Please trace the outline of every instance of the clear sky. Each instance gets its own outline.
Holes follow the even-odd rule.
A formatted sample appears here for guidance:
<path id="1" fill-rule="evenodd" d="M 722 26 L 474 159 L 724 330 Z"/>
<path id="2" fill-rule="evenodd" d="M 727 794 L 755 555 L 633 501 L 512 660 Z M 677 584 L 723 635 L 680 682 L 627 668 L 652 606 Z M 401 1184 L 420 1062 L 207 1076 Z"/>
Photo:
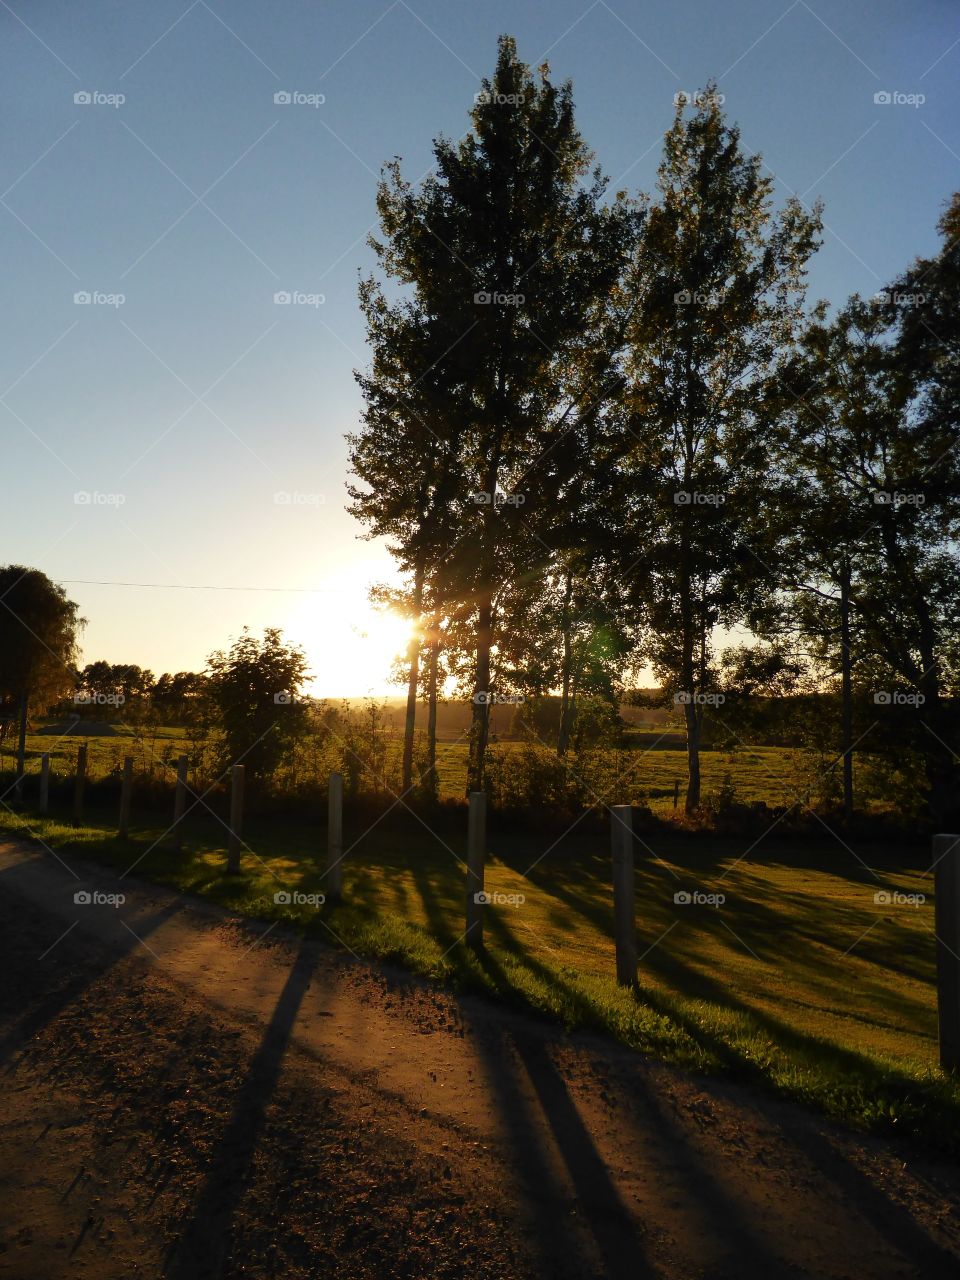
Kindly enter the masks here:
<path id="1" fill-rule="evenodd" d="M 156 670 L 196 669 L 244 626 L 280 625 L 307 649 L 321 694 L 381 692 L 398 627 L 373 617 L 365 603 L 368 584 L 391 576 L 384 547 L 356 539 L 359 529 L 345 511 L 345 432 L 355 428 L 360 402 L 351 371 L 367 359 L 355 285 L 372 260 L 367 246 L 379 166 L 397 154 L 411 179 L 428 169 L 432 136 L 462 134 L 479 77 L 492 71 L 498 33 L 515 34 L 522 58 L 573 80 L 580 127 L 616 186 L 649 191 L 676 91 L 693 91 L 714 76 L 748 148 L 762 153 L 782 192 L 826 201 L 826 241 L 812 273 L 812 295 L 840 301 L 853 291 L 873 293 L 918 254 L 933 250 L 942 201 L 960 185 L 960 15 L 954 0 L 785 0 L 529 1 L 347 0 L 153 0 L 0 0 L 0 95 L 3 107 L 0 230 L 6 285 L 0 346 L 0 428 L 3 444 L 0 562 L 34 565 L 65 584 L 87 618 L 84 658 L 139 662 Z M 77 580 L 318 590 L 313 593 L 186 590 L 83 585 Z M 304 295 L 300 303 L 275 304 L 278 291 Z M 278 92 L 306 99 L 276 104 Z"/>

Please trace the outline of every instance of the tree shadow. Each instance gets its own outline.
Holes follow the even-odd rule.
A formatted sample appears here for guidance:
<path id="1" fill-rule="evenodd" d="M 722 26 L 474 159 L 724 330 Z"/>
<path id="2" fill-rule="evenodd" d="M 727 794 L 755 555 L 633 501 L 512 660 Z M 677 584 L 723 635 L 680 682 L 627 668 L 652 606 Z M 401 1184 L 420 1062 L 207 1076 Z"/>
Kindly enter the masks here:
<path id="1" fill-rule="evenodd" d="M 537 1240 L 544 1262 L 556 1262 L 583 1247 L 573 1227 L 579 1215 L 602 1263 L 602 1274 L 610 1280 L 640 1280 L 654 1275 L 640 1235 L 546 1046 L 528 1037 L 503 1031 L 496 1046 L 478 1035 L 476 1045 L 510 1137 L 510 1153 L 537 1219 Z M 521 1084 L 522 1076 L 529 1082 L 559 1157 L 561 1168 L 552 1160 Z M 499 986 L 508 983 L 497 961 L 486 951 L 479 959 Z M 564 1181 L 568 1180 L 575 1194 L 574 1214 L 561 1215 L 557 1210 L 570 1201 Z"/>
<path id="2" fill-rule="evenodd" d="M 34 1038 L 80 995 L 105 975 L 129 954 L 134 953 L 144 940 L 184 908 L 182 895 L 178 895 L 155 911 L 135 918 L 136 930 L 109 942 L 97 935 L 84 931 L 82 935 L 83 942 L 101 954 L 84 956 L 77 975 L 69 978 L 8 1031 L 0 1040 L 0 1066 L 6 1066 L 18 1051 Z M 61 944 L 66 951 L 50 950 L 50 961 L 45 956 L 37 960 L 39 964 L 51 963 L 63 966 L 63 959 L 77 943 L 70 937 L 63 937 Z M 47 912 L 27 898 L 28 910 L 48 919 L 53 918 L 62 924 L 64 918 Z M 8 867 L 0 876 L 0 891 L 3 887 L 3 878 L 17 869 Z M 23 897 L 8 879 L 12 893 L 19 898 Z"/>
<path id="3" fill-rule="evenodd" d="M 194 1202 L 192 1217 L 168 1254 L 164 1274 L 166 1280 L 193 1280 L 221 1274 L 232 1247 L 234 1217 L 248 1181 L 255 1153 L 301 1003 L 308 988 L 317 963 L 316 944 L 303 940 L 257 1051 L 235 1099 L 232 1116 L 208 1164 L 206 1179 Z"/>

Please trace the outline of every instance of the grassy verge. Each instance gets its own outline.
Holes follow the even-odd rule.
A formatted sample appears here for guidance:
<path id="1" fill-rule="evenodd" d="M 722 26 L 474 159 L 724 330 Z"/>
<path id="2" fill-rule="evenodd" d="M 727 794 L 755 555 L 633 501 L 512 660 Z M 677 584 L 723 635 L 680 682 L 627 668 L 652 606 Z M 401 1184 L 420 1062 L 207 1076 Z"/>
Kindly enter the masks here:
<path id="1" fill-rule="evenodd" d="M 480 960 L 463 946 L 464 876 L 462 818 L 449 813 L 426 825 L 395 813 L 372 829 L 346 824 L 345 903 L 320 907 L 275 901 L 275 893 L 323 893 L 321 825 L 250 818 L 241 877 L 226 878 L 223 828 L 211 820 L 192 824 L 184 852 L 172 851 L 160 826 L 139 828 L 123 843 L 92 811 L 89 825 L 76 831 L 55 818 L 40 821 L 6 812 L 1 823 L 11 834 L 35 835 L 62 857 L 79 856 L 213 900 L 231 909 L 305 931 L 362 956 L 386 960 L 458 989 L 484 992 L 575 1027 L 591 1027 L 658 1059 L 699 1070 L 731 1073 L 864 1130 L 912 1137 L 938 1149 L 960 1150 L 960 1079 L 943 1076 L 937 1065 L 932 878 L 924 873 L 923 850 L 868 848 L 769 840 L 744 856 L 747 842 L 665 835 L 638 847 L 639 990 L 620 990 L 613 980 L 607 833 L 593 818 L 563 839 L 528 829 L 491 827 L 487 889 L 525 900 L 485 908 L 486 955 Z M 679 891 L 724 894 L 723 903 L 677 903 Z"/>
<path id="2" fill-rule="evenodd" d="M 133 756 L 136 774 L 172 787 L 178 756 L 196 751 L 185 730 L 174 726 L 149 726 L 138 733 L 128 726 L 118 725 L 112 736 L 85 735 L 81 736 L 35 733 L 27 734 L 26 770 L 34 786 L 43 752 L 49 754 L 53 783 L 73 777 L 79 744 L 87 747 L 87 776 L 92 782 L 119 775 L 125 755 Z M 778 747 L 745 747 L 732 751 L 704 751 L 702 761 L 704 795 L 709 795 L 728 781 L 743 804 L 762 800 L 771 806 L 791 804 L 806 788 L 812 763 L 802 751 Z M 665 815 L 672 811 L 674 787 L 679 780 L 682 796 L 686 774 L 686 750 L 650 748 L 661 739 L 661 732 L 632 732 L 627 748 L 618 754 L 629 777 L 632 800 L 647 803 L 656 812 Z M 460 741 L 438 743 L 437 767 L 441 799 L 459 799 L 464 793 L 467 763 L 467 744 Z M 400 740 L 395 735 L 387 741 L 386 773 L 399 776 Z M 14 766 L 13 744 L 0 753 L 0 770 L 12 774 Z M 518 742 L 500 741 L 490 750 L 508 756 L 521 748 Z M 573 773 L 579 767 L 574 758 Z"/>

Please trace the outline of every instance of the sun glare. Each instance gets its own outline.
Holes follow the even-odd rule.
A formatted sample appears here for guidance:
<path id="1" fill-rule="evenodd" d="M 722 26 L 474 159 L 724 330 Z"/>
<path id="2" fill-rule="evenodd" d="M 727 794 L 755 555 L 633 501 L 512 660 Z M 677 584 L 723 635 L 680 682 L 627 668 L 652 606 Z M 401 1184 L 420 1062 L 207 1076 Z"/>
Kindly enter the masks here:
<path id="1" fill-rule="evenodd" d="M 308 658 L 312 677 L 305 691 L 317 697 L 350 697 L 396 695 L 402 690 L 388 681 L 394 660 L 406 651 L 411 632 L 411 621 L 391 611 L 374 609 L 362 593 L 336 593 L 308 598 L 295 610 L 286 630 L 289 639 L 303 646 Z"/>

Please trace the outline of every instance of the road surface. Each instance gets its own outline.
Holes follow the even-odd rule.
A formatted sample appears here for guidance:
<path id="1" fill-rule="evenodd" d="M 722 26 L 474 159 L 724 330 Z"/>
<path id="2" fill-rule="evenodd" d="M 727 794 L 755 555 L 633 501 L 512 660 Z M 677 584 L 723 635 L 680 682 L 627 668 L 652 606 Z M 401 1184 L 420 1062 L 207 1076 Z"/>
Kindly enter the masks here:
<path id="1" fill-rule="evenodd" d="M 475 997 L 464 998 L 175 893 L 12 843 L 0 845 L 0 1031 L 2 1158 L 0 1169 L 0 1275 L 25 1280 L 236 1277 L 289 1280 L 412 1277 L 713 1280 L 811 1276 L 821 1280 L 956 1277 L 960 1272 L 960 1173 L 954 1165 L 840 1130 L 815 1116 L 732 1083 L 687 1075 L 590 1036 L 575 1035 Z M 74 901 L 83 892 L 125 896 L 123 903 Z"/>

